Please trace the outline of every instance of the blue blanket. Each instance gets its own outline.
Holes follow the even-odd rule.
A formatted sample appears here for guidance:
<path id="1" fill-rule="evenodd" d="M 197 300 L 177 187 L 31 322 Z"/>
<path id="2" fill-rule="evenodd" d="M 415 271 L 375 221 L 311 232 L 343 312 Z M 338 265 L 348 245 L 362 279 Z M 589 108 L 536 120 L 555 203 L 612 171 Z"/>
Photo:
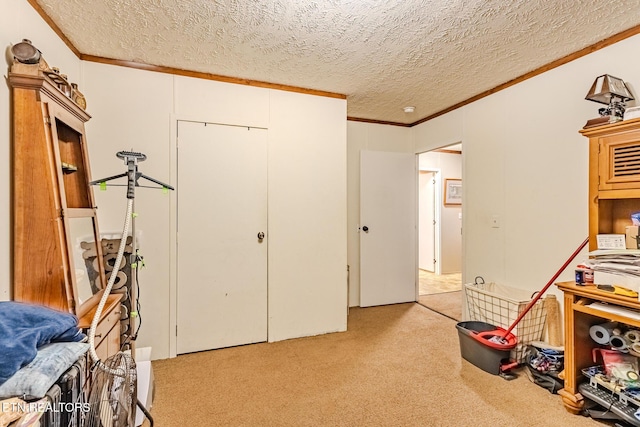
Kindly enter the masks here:
<path id="1" fill-rule="evenodd" d="M 38 348 L 46 344 L 54 342 L 79 342 L 84 340 L 85 336 L 78 328 L 78 318 L 71 314 L 57 311 L 46 307 L 16 302 L 0 302 L 0 385 L 8 379 L 23 366 L 27 365 L 35 358 Z"/>

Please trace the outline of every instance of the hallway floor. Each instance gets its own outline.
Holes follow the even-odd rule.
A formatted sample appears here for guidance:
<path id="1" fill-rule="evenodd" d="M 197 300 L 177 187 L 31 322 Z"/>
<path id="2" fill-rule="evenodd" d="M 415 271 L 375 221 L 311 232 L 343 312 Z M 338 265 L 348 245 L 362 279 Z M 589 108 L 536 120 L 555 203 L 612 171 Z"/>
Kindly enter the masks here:
<path id="1" fill-rule="evenodd" d="M 423 270 L 419 270 L 419 292 L 418 303 L 438 313 L 457 321 L 462 321 L 462 294 L 461 273 L 439 275 Z"/>
<path id="2" fill-rule="evenodd" d="M 459 291 L 462 289 L 461 278 L 461 273 L 455 273 L 439 275 L 420 269 L 419 272 L 419 295 L 428 295 Z"/>

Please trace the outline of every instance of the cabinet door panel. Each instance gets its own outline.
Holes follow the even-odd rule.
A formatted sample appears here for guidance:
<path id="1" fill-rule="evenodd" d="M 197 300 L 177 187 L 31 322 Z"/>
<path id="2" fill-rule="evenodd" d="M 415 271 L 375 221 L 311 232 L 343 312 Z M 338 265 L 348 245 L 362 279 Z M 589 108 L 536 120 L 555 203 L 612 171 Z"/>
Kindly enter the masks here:
<path id="1" fill-rule="evenodd" d="M 66 272 L 63 263 L 65 250 L 64 241 L 60 237 L 63 230 L 58 196 L 57 176 L 54 169 L 55 161 L 50 145 L 50 129 L 46 123 L 47 107 L 39 102 L 33 92 L 26 89 L 14 89 L 13 132 L 13 264 L 14 300 L 44 305 L 64 311 L 72 310 L 73 306 L 68 303 L 74 299 L 67 291 Z"/>
<path id="2" fill-rule="evenodd" d="M 604 137 L 600 139 L 599 169 L 599 190 L 605 190 L 624 189 L 637 188 L 640 183 L 640 132 L 625 132 L 625 133 Z"/>

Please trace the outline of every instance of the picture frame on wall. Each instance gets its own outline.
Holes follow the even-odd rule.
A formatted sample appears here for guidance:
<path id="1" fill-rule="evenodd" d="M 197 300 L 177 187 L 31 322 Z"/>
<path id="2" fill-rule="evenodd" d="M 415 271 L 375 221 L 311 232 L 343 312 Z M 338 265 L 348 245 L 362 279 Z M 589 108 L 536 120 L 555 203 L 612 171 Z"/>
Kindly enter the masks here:
<path id="1" fill-rule="evenodd" d="M 447 206 L 462 205 L 462 179 L 445 179 L 444 190 L 444 205 Z"/>

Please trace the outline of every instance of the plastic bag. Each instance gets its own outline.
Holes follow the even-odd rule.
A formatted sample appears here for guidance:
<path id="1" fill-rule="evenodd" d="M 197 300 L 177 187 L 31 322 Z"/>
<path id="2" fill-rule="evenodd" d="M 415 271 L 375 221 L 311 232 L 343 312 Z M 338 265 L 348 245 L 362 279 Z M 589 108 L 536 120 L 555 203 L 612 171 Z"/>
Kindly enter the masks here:
<path id="1" fill-rule="evenodd" d="M 593 361 L 597 363 L 597 353 L 601 354 L 606 375 L 613 379 L 614 378 L 619 380 L 628 385 L 637 385 L 640 376 L 638 373 L 638 359 L 632 355 L 624 354 L 614 350 L 610 350 L 599 348 L 594 348 L 592 351 Z"/>

